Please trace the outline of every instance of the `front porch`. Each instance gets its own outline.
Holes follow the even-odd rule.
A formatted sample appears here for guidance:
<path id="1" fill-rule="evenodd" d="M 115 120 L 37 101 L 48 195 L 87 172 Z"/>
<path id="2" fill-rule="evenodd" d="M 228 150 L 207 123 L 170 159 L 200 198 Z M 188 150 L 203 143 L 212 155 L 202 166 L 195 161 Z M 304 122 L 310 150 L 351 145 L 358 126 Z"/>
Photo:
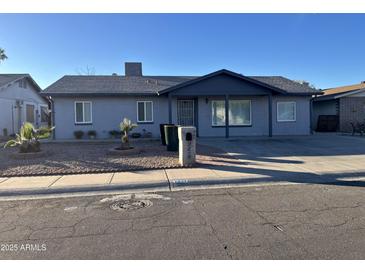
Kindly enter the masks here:
<path id="1" fill-rule="evenodd" d="M 169 94 L 168 99 L 168 103 L 169 123 L 173 123 L 185 126 L 196 126 L 198 137 L 226 137 L 224 138 L 243 136 L 272 136 L 273 128 L 272 122 L 273 118 L 272 104 L 273 104 L 272 94 L 261 95 L 253 94 L 248 94 L 244 96 L 228 93 L 223 95 L 209 94 L 203 94 L 195 96 L 182 96 Z"/>
<path id="2" fill-rule="evenodd" d="M 168 109 L 169 123 L 176 123 L 188 121 L 197 127 L 197 131 L 199 136 L 205 135 L 218 137 L 222 135 L 227 138 L 234 136 L 243 136 L 247 135 L 264 136 L 273 136 L 273 95 L 288 95 L 285 91 L 275 87 L 245 76 L 225 70 L 221 70 L 183 83 L 165 90 L 160 94 L 168 97 Z M 179 109 L 183 104 L 178 103 L 180 100 L 190 100 L 188 109 Z M 187 115 L 189 119 L 182 119 L 181 115 Z"/>

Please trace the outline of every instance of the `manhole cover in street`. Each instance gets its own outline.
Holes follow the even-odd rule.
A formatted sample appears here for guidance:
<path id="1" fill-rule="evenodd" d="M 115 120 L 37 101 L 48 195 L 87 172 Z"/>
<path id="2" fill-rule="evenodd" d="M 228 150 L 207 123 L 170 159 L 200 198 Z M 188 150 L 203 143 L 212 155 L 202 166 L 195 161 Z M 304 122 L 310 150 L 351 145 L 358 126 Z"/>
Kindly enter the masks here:
<path id="1" fill-rule="evenodd" d="M 135 210 L 145 208 L 152 206 L 152 202 L 149 200 L 121 200 L 123 201 L 119 201 L 110 205 L 110 208 L 113 210 L 120 211 L 124 211 Z"/>

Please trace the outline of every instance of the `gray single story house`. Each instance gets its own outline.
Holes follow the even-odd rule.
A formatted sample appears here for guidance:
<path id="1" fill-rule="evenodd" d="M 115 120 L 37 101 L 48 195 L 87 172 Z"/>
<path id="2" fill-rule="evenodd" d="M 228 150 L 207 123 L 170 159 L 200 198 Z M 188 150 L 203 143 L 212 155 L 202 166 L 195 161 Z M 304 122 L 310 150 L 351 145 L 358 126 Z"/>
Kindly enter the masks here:
<path id="1" fill-rule="evenodd" d="M 53 109 L 53 120 L 56 127 L 54 134 L 56 139 L 69 139 L 74 138 L 74 131 L 81 130 L 85 132 L 92 130 L 97 131 L 97 138 L 109 138 L 109 131 L 118 129 L 119 124 L 123 118 L 127 117 L 139 125 L 133 132 L 149 132 L 154 137 L 159 137 L 159 125 L 163 123 L 172 123 L 180 125 L 194 125 L 197 129 L 197 135 L 201 137 L 271 136 L 276 135 L 308 135 L 311 131 L 311 96 L 322 93 L 306 85 L 280 76 L 246 76 L 223 69 L 200 77 L 184 76 L 142 76 L 142 63 L 125 63 L 125 75 L 95 76 L 64 76 L 44 90 L 43 94 L 51 97 Z"/>
<path id="2" fill-rule="evenodd" d="M 355 124 L 358 123 L 365 123 L 365 81 L 361 82 L 362 83 L 352 85 L 339 87 L 323 90 L 323 95 L 317 96 L 313 99 L 313 125 L 315 130 L 320 131 L 329 131 L 352 132 L 352 128 L 351 123 Z M 325 124 L 334 120 L 337 122 L 336 128 Z M 318 122 L 321 115 L 322 122 Z"/>

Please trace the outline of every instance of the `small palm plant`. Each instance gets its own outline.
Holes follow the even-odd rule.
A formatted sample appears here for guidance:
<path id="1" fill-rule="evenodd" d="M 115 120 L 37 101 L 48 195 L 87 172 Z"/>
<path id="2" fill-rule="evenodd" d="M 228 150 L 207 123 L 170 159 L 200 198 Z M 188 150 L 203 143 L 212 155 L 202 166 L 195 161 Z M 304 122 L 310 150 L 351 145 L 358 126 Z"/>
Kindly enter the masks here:
<path id="1" fill-rule="evenodd" d="M 130 119 L 126 118 L 125 117 L 121 123 L 120 122 L 120 127 L 122 134 L 121 141 L 122 139 L 122 144 L 121 148 L 124 149 L 131 149 L 129 141 L 129 132 L 130 132 L 135 128 L 137 127 L 137 124 L 133 124 Z"/>
<path id="2" fill-rule="evenodd" d="M 24 123 L 20 130 L 20 134 L 16 134 L 16 138 L 12 140 L 9 140 L 4 146 L 4 148 L 9 147 L 19 146 L 19 151 L 22 153 L 35 152 L 39 152 L 40 150 L 40 144 L 39 139 L 49 138 L 51 132 L 53 131 L 54 127 L 50 128 L 42 127 L 38 129 L 35 128 L 31 123 L 27 122 L 25 123 Z"/>

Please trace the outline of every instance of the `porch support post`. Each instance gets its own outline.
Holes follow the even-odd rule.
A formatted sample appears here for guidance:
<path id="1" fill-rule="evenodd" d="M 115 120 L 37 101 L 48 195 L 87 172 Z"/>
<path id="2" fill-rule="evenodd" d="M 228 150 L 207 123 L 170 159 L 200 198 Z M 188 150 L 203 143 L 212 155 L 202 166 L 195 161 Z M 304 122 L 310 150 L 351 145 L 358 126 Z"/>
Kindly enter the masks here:
<path id="1" fill-rule="evenodd" d="M 269 120 L 268 119 L 269 131 L 269 137 L 272 137 L 272 95 L 271 92 L 268 96 L 268 118 Z"/>
<path id="2" fill-rule="evenodd" d="M 168 93 L 168 112 L 169 124 L 172 124 L 172 97 L 171 93 Z"/>
<path id="3" fill-rule="evenodd" d="M 311 98 L 310 101 L 310 134 L 312 135 L 314 130 L 313 127 L 314 127 L 313 120 L 313 98 Z"/>
<path id="4" fill-rule="evenodd" d="M 225 137 L 228 138 L 229 138 L 229 96 L 227 93 L 225 96 Z"/>

